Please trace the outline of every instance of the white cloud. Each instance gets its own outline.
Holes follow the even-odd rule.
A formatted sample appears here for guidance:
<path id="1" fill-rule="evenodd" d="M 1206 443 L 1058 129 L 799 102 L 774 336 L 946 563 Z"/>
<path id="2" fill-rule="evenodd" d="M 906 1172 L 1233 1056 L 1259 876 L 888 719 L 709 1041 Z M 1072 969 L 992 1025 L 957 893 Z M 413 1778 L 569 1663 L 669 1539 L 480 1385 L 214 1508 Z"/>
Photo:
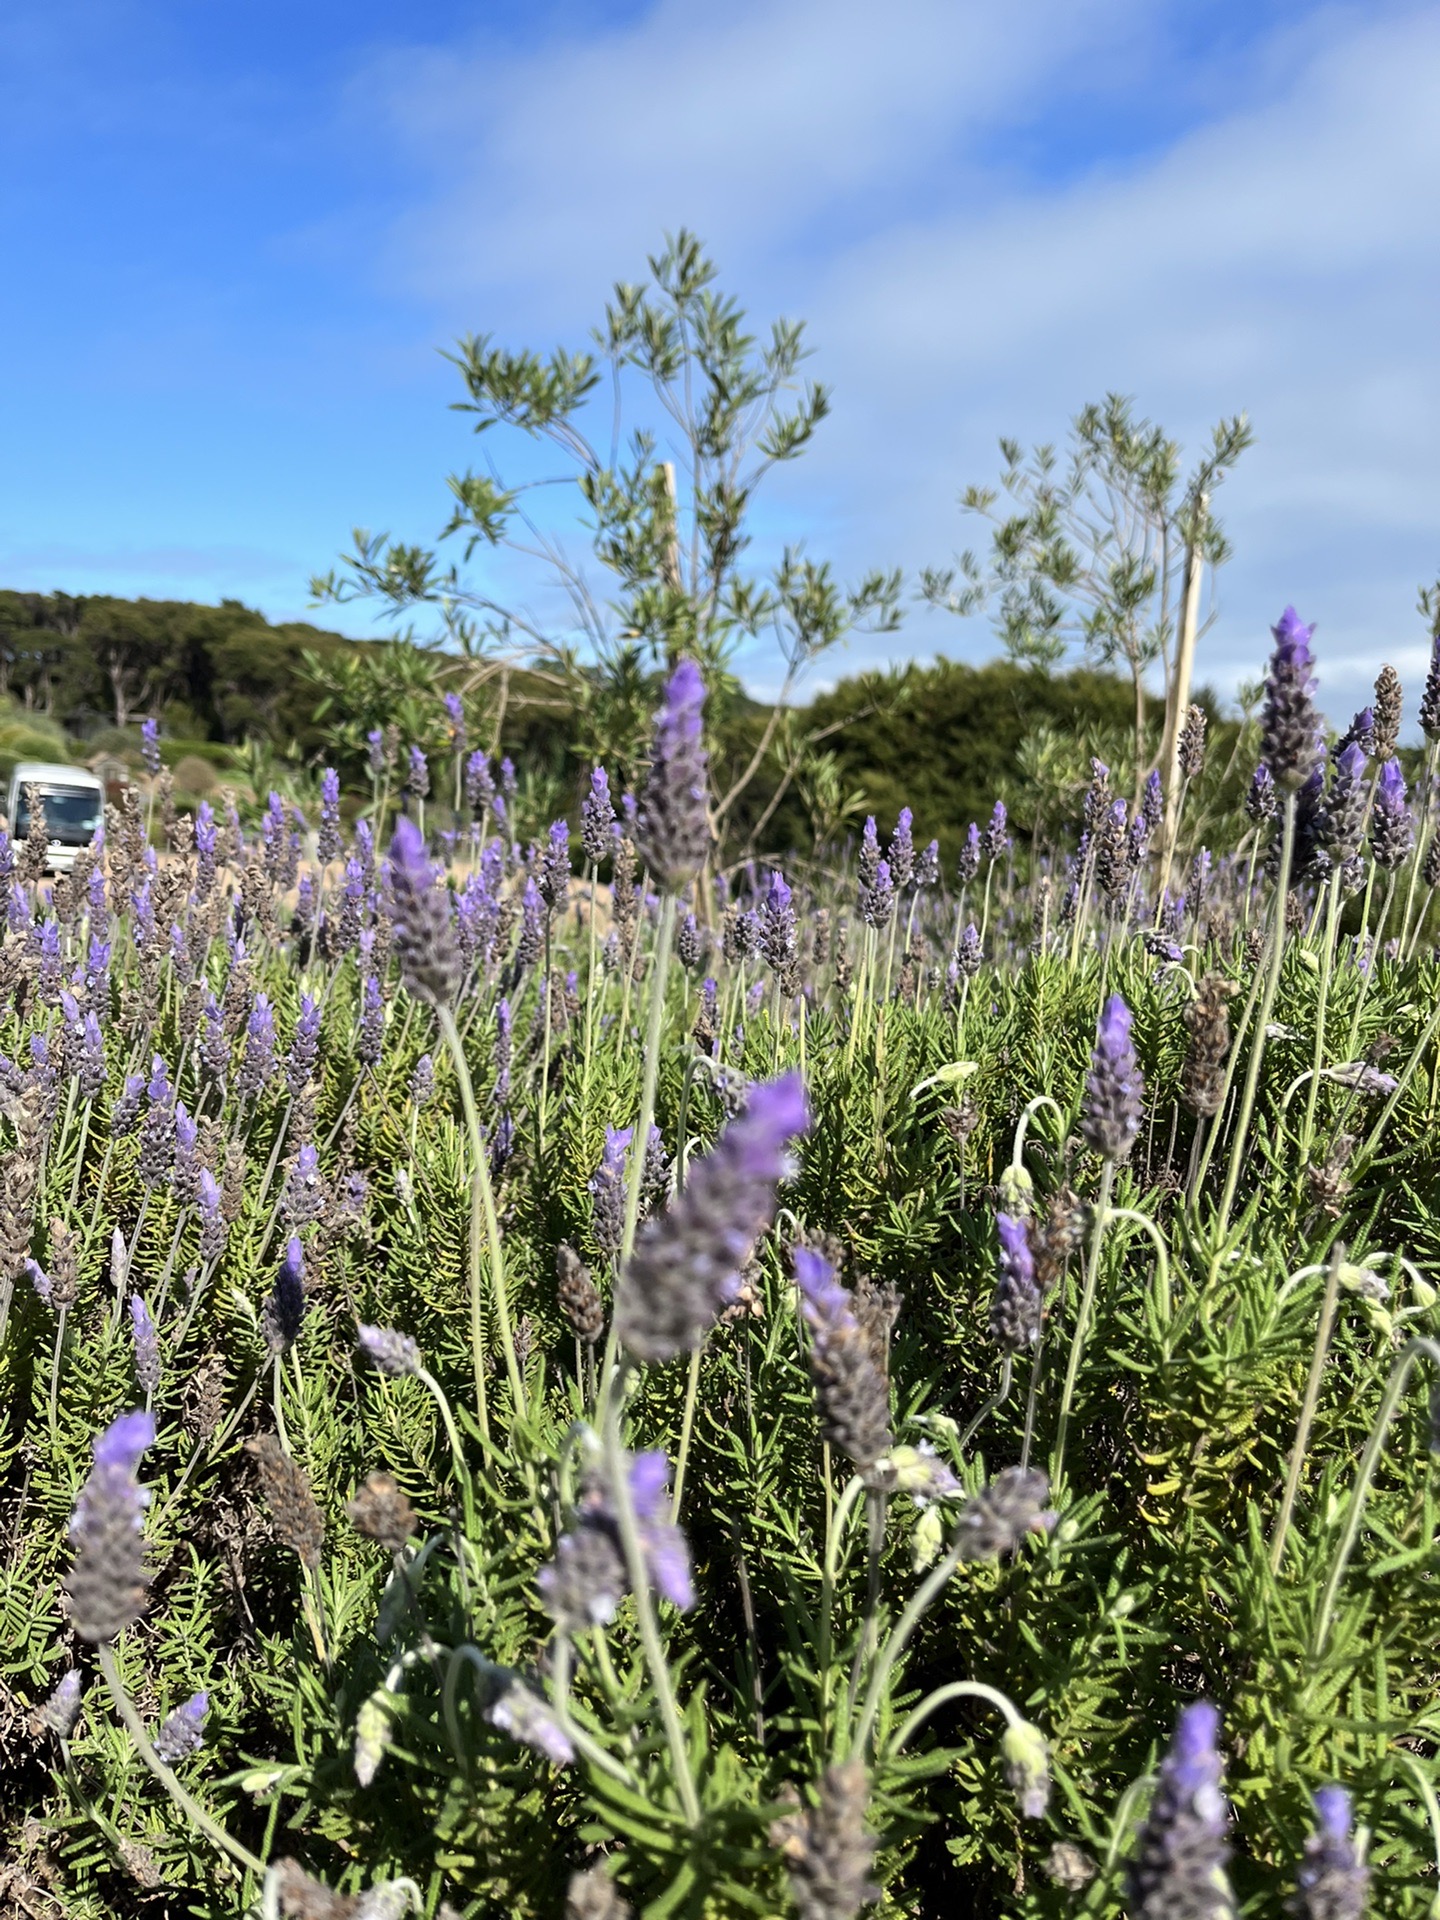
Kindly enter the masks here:
<path id="1" fill-rule="evenodd" d="M 613 277 L 634 272 L 665 226 L 697 226 L 752 313 L 805 312 L 837 409 L 814 453 L 778 490 L 778 516 L 851 565 L 940 561 L 966 537 L 953 502 L 961 483 L 993 475 L 997 433 L 1055 439 L 1078 404 L 1119 388 L 1193 447 L 1220 414 L 1248 408 L 1260 436 L 1218 502 L 1237 550 L 1200 670 L 1224 688 L 1258 667 L 1268 622 L 1290 598 L 1316 621 L 1331 711 L 1349 710 L 1381 657 L 1415 647 L 1414 585 L 1440 565 L 1440 373 L 1434 354 L 1440 275 L 1440 19 L 1430 7 L 1318 8 L 1248 52 L 1178 71 L 1159 9 L 1133 4 L 956 5 L 954 0 L 773 0 L 716 11 L 665 0 L 624 30 L 492 61 L 476 50 L 408 56 L 357 83 L 356 100 L 397 128 L 436 181 L 391 237 L 386 264 L 461 325 L 497 326 L 508 338 L 574 338 Z M 1158 86 L 1174 101 L 1179 131 L 1166 143 L 1120 131 L 1087 174 L 1056 164 L 1039 180 L 994 157 L 1082 99 L 1136 116 Z M 888 651 L 985 653 L 988 636 L 937 616 L 918 616 Z"/>

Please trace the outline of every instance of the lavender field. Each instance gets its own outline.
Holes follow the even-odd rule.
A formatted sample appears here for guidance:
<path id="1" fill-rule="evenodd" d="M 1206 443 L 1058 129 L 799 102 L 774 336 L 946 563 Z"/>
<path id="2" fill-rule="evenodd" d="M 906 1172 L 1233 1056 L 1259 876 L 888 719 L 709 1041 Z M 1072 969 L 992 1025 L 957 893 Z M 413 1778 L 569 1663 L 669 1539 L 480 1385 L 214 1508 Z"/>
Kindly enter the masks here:
<path id="1" fill-rule="evenodd" d="M 1077 812 L 1041 844 L 1007 819 L 866 821 L 847 847 L 726 871 L 713 841 L 704 677 L 689 657 L 671 665 L 631 799 L 599 764 L 564 818 L 525 820 L 523 774 L 474 743 L 452 698 L 446 766 L 376 729 L 368 794 L 318 769 L 308 798 L 178 812 L 158 748 L 69 872 L 53 876 L 38 803 L 26 839 L 0 841 L 7 919 L 0 961 L 3 1451 L 0 1455 L 0 1911 L 42 1916 L 362 1916 L 1125 1915 L 1137 1920 L 1440 1914 L 1436 1562 L 1437 1192 L 1440 645 L 1418 705 L 1424 752 L 1401 747 L 1404 696 L 1391 670 L 1341 739 L 1320 718 L 1310 629 L 1286 610 L 1254 716 L 1230 730 L 1244 807 L 1201 813 L 1217 773 L 1203 709 L 1189 708 L 1171 786 L 1093 763 Z"/>

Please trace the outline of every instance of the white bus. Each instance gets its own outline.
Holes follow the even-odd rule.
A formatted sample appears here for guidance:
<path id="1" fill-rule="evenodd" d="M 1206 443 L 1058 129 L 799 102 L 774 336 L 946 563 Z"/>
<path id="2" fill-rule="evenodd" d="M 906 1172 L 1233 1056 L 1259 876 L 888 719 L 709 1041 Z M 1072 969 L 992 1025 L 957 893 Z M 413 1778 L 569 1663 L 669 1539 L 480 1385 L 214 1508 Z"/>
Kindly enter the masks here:
<path id="1" fill-rule="evenodd" d="M 29 814 L 24 794 L 27 784 L 37 786 L 43 798 L 49 838 L 47 869 L 58 874 L 72 867 L 80 849 L 89 845 L 104 816 L 105 790 L 99 777 L 85 769 L 58 763 L 22 762 L 15 766 L 9 785 L 7 812 L 12 840 L 19 842 L 29 837 Z"/>

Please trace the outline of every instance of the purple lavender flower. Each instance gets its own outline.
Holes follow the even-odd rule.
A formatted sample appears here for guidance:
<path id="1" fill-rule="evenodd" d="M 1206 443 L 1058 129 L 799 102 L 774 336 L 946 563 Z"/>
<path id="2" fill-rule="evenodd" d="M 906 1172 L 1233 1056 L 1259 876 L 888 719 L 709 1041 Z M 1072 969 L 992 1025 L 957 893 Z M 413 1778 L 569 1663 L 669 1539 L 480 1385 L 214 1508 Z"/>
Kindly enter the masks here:
<path id="1" fill-rule="evenodd" d="M 247 1021 L 241 1066 L 236 1079 L 237 1092 L 243 1097 L 258 1097 L 276 1073 L 276 1026 L 273 1008 L 265 992 L 257 992 Z"/>
<path id="2" fill-rule="evenodd" d="M 86 986 L 91 999 L 103 1003 L 108 998 L 111 944 L 93 934 L 89 942 L 86 967 Z"/>
<path id="3" fill-rule="evenodd" d="M 982 839 L 982 849 L 985 859 L 992 863 L 1002 855 L 1010 844 L 1007 811 L 1003 802 L 998 800 L 994 804 L 990 822 L 986 826 Z"/>
<path id="4" fill-rule="evenodd" d="M 981 836 L 979 827 L 973 821 L 968 828 L 965 842 L 957 862 L 956 879 L 963 888 L 977 877 L 981 861 Z"/>
<path id="5" fill-rule="evenodd" d="M 625 1175 L 627 1151 L 633 1136 L 633 1128 L 619 1129 L 607 1126 L 601 1160 L 587 1185 L 592 1199 L 592 1234 L 601 1253 L 611 1258 L 618 1256 L 622 1244 L 625 1207 Z"/>
<path id="6" fill-rule="evenodd" d="M 509 1000 L 502 996 L 495 1005 L 495 1030 L 492 1058 L 494 1073 L 492 1088 L 492 1101 L 498 1107 L 505 1107 L 510 1100 L 513 1057 L 513 1017 Z"/>
<path id="7" fill-rule="evenodd" d="M 65 1674 L 39 1709 L 39 1716 L 43 1724 L 60 1739 L 65 1740 L 71 1736 L 78 1721 L 81 1704 L 82 1677 L 78 1669 L 72 1669 Z"/>
<path id="8" fill-rule="evenodd" d="M 385 774 L 387 760 L 383 732 L 378 727 L 367 731 L 367 764 L 373 779 L 378 780 Z"/>
<path id="9" fill-rule="evenodd" d="M 914 878 L 917 888 L 927 889 L 937 886 L 940 881 L 940 852 L 938 839 L 932 839 L 921 853 L 917 862 Z"/>
<path id="10" fill-rule="evenodd" d="M 197 1195 L 201 1223 L 200 1252 L 203 1261 L 213 1265 L 223 1254 L 226 1238 L 226 1224 L 223 1216 L 221 1188 L 213 1173 L 207 1168 L 202 1167 L 199 1173 Z"/>
<path id="11" fill-rule="evenodd" d="M 912 879 L 914 869 L 913 812 L 908 806 L 900 810 L 887 852 L 892 881 L 897 892 L 903 892 Z"/>
<path id="12" fill-rule="evenodd" d="M 322 770 L 320 793 L 320 815 L 317 836 L 317 858 L 323 868 L 340 858 L 342 851 L 340 828 L 340 787 L 338 773 L 329 767 Z"/>
<path id="13" fill-rule="evenodd" d="M 637 1453 L 630 1460 L 627 1482 L 649 1580 L 655 1591 L 683 1612 L 695 1603 L 688 1546 L 681 1529 L 670 1521 L 669 1461 L 663 1450 Z"/>
<path id="14" fill-rule="evenodd" d="M 199 1170 L 198 1147 L 199 1127 L 183 1102 L 177 1099 L 174 1108 L 175 1140 L 174 1145 L 173 1183 L 177 1199 L 187 1206 L 194 1199 L 198 1186 Z"/>
<path id="15" fill-rule="evenodd" d="M 117 1138 L 123 1138 L 133 1131 L 139 1119 L 142 1101 L 146 1087 L 146 1077 L 142 1073 L 127 1075 L 122 1092 L 111 1109 L 111 1131 Z"/>
<path id="16" fill-rule="evenodd" d="M 129 1305 L 131 1318 L 136 1374 L 141 1389 L 149 1396 L 155 1392 L 159 1383 L 161 1362 L 158 1339 L 154 1323 L 143 1299 L 137 1294 L 132 1294 Z"/>
<path id="17" fill-rule="evenodd" d="M 1311 772 L 1323 734 L 1322 720 L 1313 700 L 1316 685 L 1309 643 L 1314 629 L 1303 625 L 1293 607 L 1288 607 L 1273 630 L 1275 648 L 1266 682 L 1262 729 L 1262 757 L 1277 787 L 1297 791 Z"/>
<path id="18" fill-rule="evenodd" d="M 435 1089 L 435 1072 L 433 1058 L 429 1053 L 424 1053 L 418 1059 L 412 1073 L 408 1090 L 410 1099 L 417 1109 L 427 1105 L 433 1096 Z"/>
<path id="19" fill-rule="evenodd" d="M 1325 1786 L 1313 1793 L 1316 1828 L 1306 1841 L 1304 1855 L 1297 1874 L 1297 1891 L 1287 1903 L 1287 1911 L 1297 1920 L 1363 1920 L 1370 1878 L 1369 1870 L 1360 1857 L 1352 1832 L 1350 1794 L 1340 1786 Z"/>
<path id="20" fill-rule="evenodd" d="M 539 959 L 544 947 L 544 930 L 546 918 L 543 899 L 534 879 L 527 877 L 521 893 L 521 929 L 517 940 L 515 957 L 517 965 L 523 968 L 531 966 Z"/>
<path id="21" fill-rule="evenodd" d="M 476 749 L 467 756 L 464 769 L 464 798 L 466 806 L 472 814 L 479 814 L 493 800 L 495 791 L 487 753 L 480 749 Z"/>
<path id="22" fill-rule="evenodd" d="M 389 868 L 395 915 L 395 949 L 405 985 L 419 997 L 437 1006 L 449 1005 L 461 981 L 462 965 L 452 917 L 448 887 L 438 886 L 419 829 L 404 816 L 397 823 L 391 846 Z"/>
<path id="23" fill-rule="evenodd" d="M 202 1690 L 169 1714 L 158 1731 L 154 1743 L 155 1752 L 163 1763 L 170 1766 L 198 1750 L 203 1743 L 203 1730 L 208 1711 L 208 1695 Z"/>
<path id="24" fill-rule="evenodd" d="M 30 1255 L 23 1259 L 23 1270 L 39 1299 L 48 1306 L 53 1304 L 53 1280 Z"/>
<path id="25" fill-rule="evenodd" d="M 611 797 L 607 770 L 602 766 L 592 768 L 589 789 L 581 806 L 581 838 L 586 860 L 597 868 L 608 856 L 612 849 L 612 830 L 617 818 Z"/>
<path id="26" fill-rule="evenodd" d="M 282 873 L 285 856 L 286 818 L 284 802 L 281 794 L 272 790 L 268 796 L 267 806 L 261 820 L 261 832 L 266 870 L 273 882 L 282 884 Z"/>
<path id="27" fill-rule="evenodd" d="M 974 924 L 970 923 L 963 930 L 956 950 L 955 959 L 959 974 L 966 979 L 974 978 L 979 972 L 983 963 L 983 952 L 980 936 Z"/>
<path id="28" fill-rule="evenodd" d="M 36 984 L 39 997 L 44 1004 L 51 1006 L 57 1004 L 62 975 L 62 958 L 58 922 L 48 917 L 39 930 L 38 941 L 39 966 Z"/>
<path id="29" fill-rule="evenodd" d="M 379 1370 L 392 1377 L 401 1377 L 418 1373 L 422 1364 L 420 1349 L 413 1339 L 396 1331 L 362 1323 L 357 1327 L 357 1345 Z"/>
<path id="30" fill-rule="evenodd" d="M 285 1224 L 293 1230 L 303 1228 L 321 1217 L 325 1206 L 325 1188 L 319 1167 L 318 1150 L 311 1142 L 300 1146 L 287 1178 L 281 1198 L 280 1211 Z"/>
<path id="31" fill-rule="evenodd" d="M 466 726 L 463 702 L 459 694 L 450 690 L 443 695 L 443 703 L 449 724 L 450 738 L 453 749 L 459 756 L 465 753 L 467 742 Z"/>
<path id="32" fill-rule="evenodd" d="M 1363 835 L 1366 795 L 1365 790 L 1366 752 L 1358 742 L 1351 742 L 1337 757 L 1328 794 L 1318 824 L 1318 838 L 1335 865 L 1342 866 L 1359 851 Z"/>
<path id="33" fill-rule="evenodd" d="M 426 754 L 419 745 L 409 747 L 406 785 L 409 793 L 416 800 L 422 802 L 430 793 L 430 778 Z"/>
<path id="34" fill-rule="evenodd" d="M 867 899 L 874 887 L 879 866 L 882 858 L 879 843 L 875 817 L 869 814 L 864 823 L 857 861 L 857 900 L 862 916 L 865 911 Z"/>
<path id="35" fill-rule="evenodd" d="M 518 780 L 515 767 L 509 756 L 503 756 L 499 766 L 499 784 L 501 793 L 506 800 L 513 800 L 518 790 Z"/>
<path id="36" fill-rule="evenodd" d="M 1101 1014 L 1082 1111 L 1081 1130 L 1087 1144 L 1109 1161 L 1121 1161 L 1127 1156 L 1140 1127 L 1143 1092 L 1143 1083 L 1131 1039 L 1131 1011 L 1119 994 L 1112 995 Z"/>
<path id="37" fill-rule="evenodd" d="M 1413 849 L 1415 837 L 1414 826 L 1407 800 L 1406 784 L 1397 759 L 1389 758 L 1382 765 L 1373 798 L 1370 830 L 1371 850 L 1377 865 L 1391 873 L 1402 865 Z"/>
<path id="38" fill-rule="evenodd" d="M 760 952 L 780 979 L 782 992 L 793 992 L 798 985 L 797 925 L 792 892 L 781 871 L 771 873 L 769 886 L 760 906 L 758 918 Z"/>
<path id="39" fill-rule="evenodd" d="M 1000 1247 L 996 1284 L 990 1310 L 990 1332 L 997 1345 L 1008 1354 L 1037 1346 L 1042 1322 L 1042 1296 L 1037 1282 L 1028 1226 L 1026 1220 L 1001 1212 L 995 1218 Z"/>
<path id="40" fill-rule="evenodd" d="M 362 1066 L 373 1069 L 379 1065 L 382 1053 L 385 1016 L 385 1005 L 378 980 L 374 974 L 366 974 L 362 981 L 360 1014 L 356 1045 L 356 1058 Z"/>
<path id="41" fill-rule="evenodd" d="M 277 1354 L 288 1350 L 298 1336 L 302 1323 L 305 1303 L 304 1286 L 305 1272 L 302 1247 L 298 1237 L 292 1234 L 287 1242 L 285 1252 L 272 1293 L 267 1299 L 262 1314 L 262 1328 L 271 1351 Z"/>
<path id="42" fill-rule="evenodd" d="M 103 1036 L 95 1012 L 87 1010 L 73 1030 L 75 1046 L 74 1057 L 74 1068 L 81 1097 L 87 1100 L 94 1100 L 103 1092 L 106 1082 L 106 1065 Z"/>
<path id="43" fill-rule="evenodd" d="M 711 842 L 707 803 L 708 759 L 701 741 L 705 688 L 698 665 L 687 657 L 677 665 L 666 686 L 663 702 L 655 721 L 650 768 L 639 802 L 635 831 L 637 848 L 654 881 L 665 891 L 678 895 L 700 870 Z"/>
<path id="44" fill-rule="evenodd" d="M 1158 770 L 1152 770 L 1148 776 L 1141 803 L 1141 815 L 1150 836 L 1158 830 L 1163 820 L 1164 806 L 1162 783 Z"/>
<path id="45" fill-rule="evenodd" d="M 202 901 L 208 899 L 213 889 L 216 875 L 218 834 L 213 809 L 207 801 L 202 800 L 197 807 L 194 826 L 194 845 L 196 853 L 196 897 Z M 92 919 L 95 911 L 92 904 Z"/>
<path id="46" fill-rule="evenodd" d="M 142 757 L 148 773 L 153 777 L 159 774 L 162 764 L 159 743 L 159 734 L 158 721 L 153 718 L 147 718 L 142 721 L 141 732 Z"/>
<path id="47" fill-rule="evenodd" d="M 685 1186 L 664 1210 L 645 1224 L 615 1288 L 615 1327 L 627 1351 L 644 1362 L 665 1360 L 700 1345 L 718 1314 L 738 1292 L 741 1269 L 754 1244 L 773 1219 L 777 1185 L 787 1174 L 789 1141 L 809 1128 L 809 1119 L 800 1076 L 793 1074 L 753 1087 L 746 1110 L 726 1128 L 712 1152 L 693 1163 Z"/>
<path id="48" fill-rule="evenodd" d="M 141 1130 L 138 1169 L 142 1183 L 151 1188 L 162 1184 L 170 1174 L 174 1163 L 175 1141 L 175 1095 L 164 1060 L 157 1054 L 152 1057 L 152 1072 L 146 1091 L 148 1102 Z"/>
<path id="49" fill-rule="evenodd" d="M 1134 1920 L 1232 1920 L 1234 1905 L 1226 1871 L 1226 1803 L 1221 1789 L 1222 1763 L 1216 1745 L 1220 1716 L 1210 1703 L 1197 1699 L 1182 1710 L 1171 1747 L 1160 1768 L 1157 1788 L 1128 1873 L 1128 1904 Z"/>
<path id="50" fill-rule="evenodd" d="M 486 1711 L 485 1719 L 516 1742 L 534 1748 L 557 1765 L 566 1765 L 574 1761 L 575 1751 L 571 1740 L 545 1700 L 513 1675 L 506 1674 L 504 1685 Z"/>
<path id="51" fill-rule="evenodd" d="M 895 893 L 888 861 L 882 858 L 876 863 L 874 883 L 862 895 L 860 902 L 860 914 L 866 924 L 877 929 L 886 926 L 892 917 L 895 906 Z"/>
<path id="52" fill-rule="evenodd" d="M 676 933 L 675 951 L 678 962 L 688 970 L 693 968 L 699 963 L 703 951 L 702 934 L 693 912 L 687 912 L 681 921 Z"/>
<path id="53" fill-rule="evenodd" d="M 320 1010 L 312 996 L 302 991 L 297 1020 L 286 1062 L 287 1087 L 292 1100 L 298 1099 L 313 1078 L 318 1058 L 318 1047 L 321 1024 Z"/>
<path id="54" fill-rule="evenodd" d="M 888 1381 L 876 1357 L 875 1346 L 856 1318 L 851 1295 L 837 1278 L 831 1264 L 813 1248 L 801 1242 L 792 1249 L 792 1265 L 800 1296 L 801 1311 L 810 1334 L 808 1358 L 821 1410 L 824 1437 L 868 1477 L 873 1476 L 894 1443 L 890 1423 Z"/>
<path id="55" fill-rule="evenodd" d="M 1258 824 L 1275 818 L 1278 806 L 1275 785 L 1268 766 L 1263 762 L 1257 766 L 1245 799 L 1245 809 L 1248 817 Z"/>
<path id="56" fill-rule="evenodd" d="M 563 818 L 552 823 L 548 831 L 546 847 L 539 863 L 537 882 L 541 897 L 552 914 L 563 914 L 567 903 L 570 875 L 569 826 Z"/>
<path id="57" fill-rule="evenodd" d="M 1419 707 L 1419 723 L 1427 738 L 1433 739 L 1440 736 L 1440 626 L 1438 626 L 1432 644 L 1431 657 Z"/>
<path id="58" fill-rule="evenodd" d="M 150 1494 L 135 1482 L 139 1461 L 156 1436 L 152 1415 L 141 1411 L 118 1416 L 94 1442 L 94 1465 L 80 1495 L 69 1532 L 75 1545 L 75 1559 L 66 1581 L 75 1631 L 92 1643 L 106 1644 L 139 1618 L 144 1606 L 148 1582 L 143 1563 L 142 1515 Z"/>

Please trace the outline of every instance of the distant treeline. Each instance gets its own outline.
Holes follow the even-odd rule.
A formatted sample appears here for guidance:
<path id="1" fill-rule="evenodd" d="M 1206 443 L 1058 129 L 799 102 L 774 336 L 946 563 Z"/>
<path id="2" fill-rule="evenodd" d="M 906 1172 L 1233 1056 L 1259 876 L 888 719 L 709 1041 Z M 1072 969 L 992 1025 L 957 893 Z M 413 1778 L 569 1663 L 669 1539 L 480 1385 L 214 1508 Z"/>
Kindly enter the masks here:
<path id="1" fill-rule="evenodd" d="M 1048 810 L 1065 807 L 1093 752 L 1113 740 L 1122 753 L 1134 706 L 1128 681 L 1088 669 L 1059 674 L 999 661 L 977 667 L 942 660 L 846 678 L 791 714 L 727 818 L 727 844 L 763 857 L 852 837 L 865 810 L 889 821 L 908 804 L 920 836 L 938 835 L 947 861 L 954 858 L 969 820 L 984 820 L 997 796 L 1007 798 L 1021 832 L 1060 824 Z M 0 709 L 37 733 L 24 752 L 68 736 L 78 756 L 137 742 L 140 718 L 156 715 L 169 746 L 207 746 L 214 761 L 254 740 L 312 763 L 347 759 L 335 751 L 340 713 L 315 714 L 324 696 L 304 656 L 325 661 L 374 646 L 299 621 L 275 625 L 235 600 L 218 605 L 0 591 Z M 498 747 L 540 778 L 557 809 L 573 810 L 590 761 L 569 728 L 570 707 L 547 676 L 510 675 Z M 741 695 L 718 709 L 714 784 L 721 795 L 748 765 L 766 730 L 770 709 Z"/>
<path id="2" fill-rule="evenodd" d="M 304 677 L 301 656 L 304 649 L 325 653 L 357 644 L 299 621 L 275 625 L 234 599 L 212 606 L 191 603 L 0 591 L 0 695 L 83 738 L 108 728 L 122 731 L 155 714 L 175 736 L 237 746 L 255 735 L 319 748 L 322 738 L 312 724 L 316 695 Z"/>

